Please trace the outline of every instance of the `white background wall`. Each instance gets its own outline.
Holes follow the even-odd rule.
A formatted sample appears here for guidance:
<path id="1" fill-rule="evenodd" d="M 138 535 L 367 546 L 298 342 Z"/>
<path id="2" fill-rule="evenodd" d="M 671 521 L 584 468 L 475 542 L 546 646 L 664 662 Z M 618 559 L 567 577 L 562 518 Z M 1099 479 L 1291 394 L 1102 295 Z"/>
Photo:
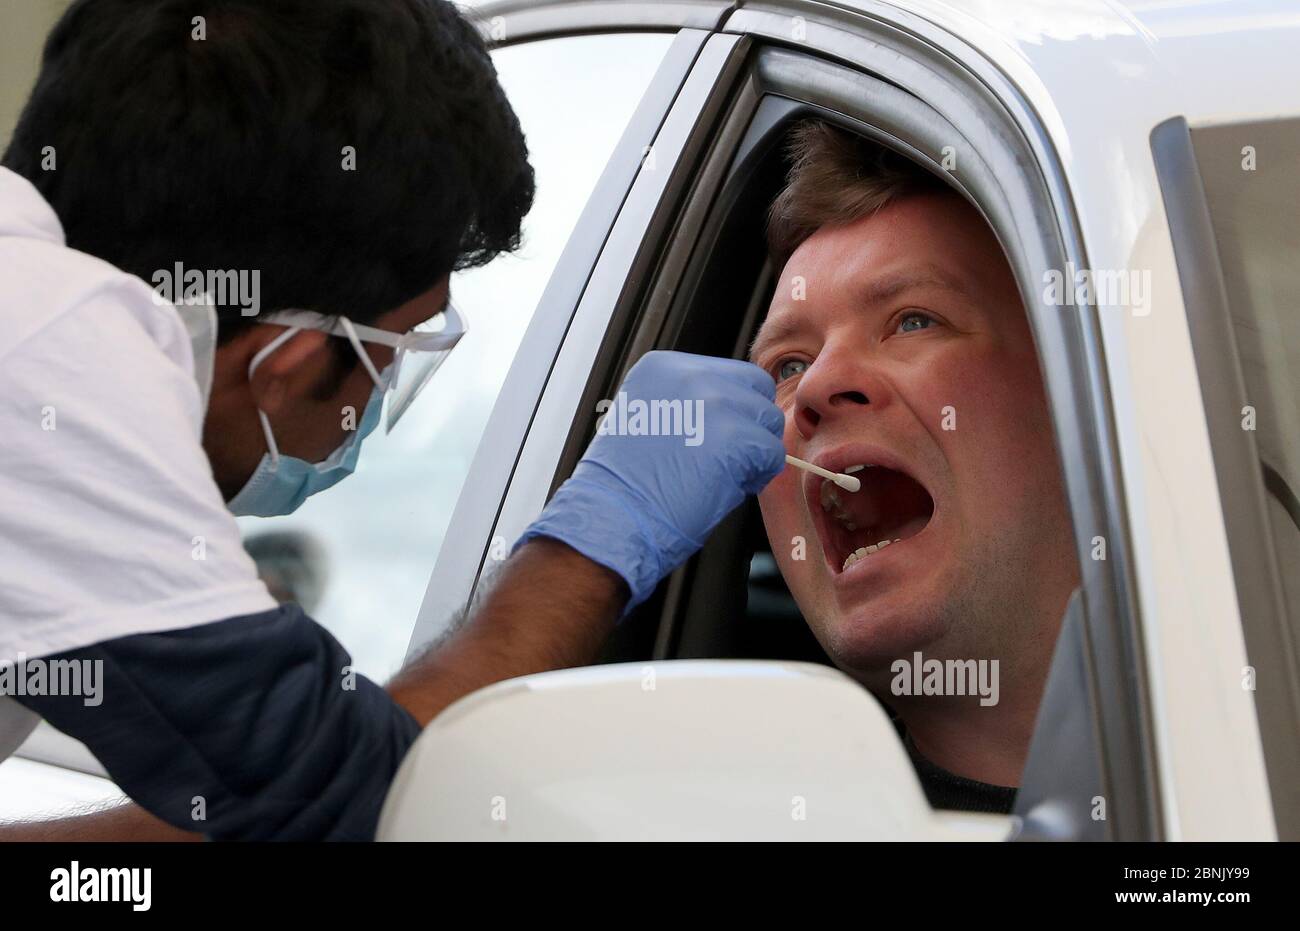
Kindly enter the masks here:
<path id="1" fill-rule="evenodd" d="M 0 149 L 7 145 L 23 104 L 29 95 L 37 73 L 42 48 L 48 31 L 72 0 L 0 0 Z"/>

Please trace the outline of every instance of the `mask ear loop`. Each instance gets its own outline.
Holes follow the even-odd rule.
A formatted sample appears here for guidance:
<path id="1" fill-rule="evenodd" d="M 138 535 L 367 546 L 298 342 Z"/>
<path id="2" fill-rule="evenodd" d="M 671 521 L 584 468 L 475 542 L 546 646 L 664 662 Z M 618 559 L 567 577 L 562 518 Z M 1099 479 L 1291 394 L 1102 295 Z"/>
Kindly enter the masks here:
<path id="1" fill-rule="evenodd" d="M 360 338 L 357 334 L 351 321 L 345 317 L 340 317 L 339 322 L 377 388 L 385 392 L 387 386 L 364 347 Z"/>
<path id="2" fill-rule="evenodd" d="M 255 370 L 262 361 L 279 348 L 303 328 L 292 327 L 274 339 L 255 354 L 250 362 L 248 373 L 250 384 Z M 263 430 L 267 448 L 272 460 L 272 471 L 278 469 L 280 457 L 267 415 L 259 406 L 257 410 Z"/>

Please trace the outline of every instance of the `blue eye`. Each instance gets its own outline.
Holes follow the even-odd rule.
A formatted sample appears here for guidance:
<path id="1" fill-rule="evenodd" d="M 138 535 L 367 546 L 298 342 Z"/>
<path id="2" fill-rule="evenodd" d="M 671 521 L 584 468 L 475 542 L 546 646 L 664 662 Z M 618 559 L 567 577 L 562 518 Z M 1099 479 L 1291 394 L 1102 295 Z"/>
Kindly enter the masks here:
<path id="1" fill-rule="evenodd" d="M 806 361 L 797 359 L 787 359 L 778 366 L 777 376 L 776 380 L 779 382 L 798 374 L 802 374 L 807 368 L 808 364 Z"/>
<path id="2" fill-rule="evenodd" d="M 933 318 L 925 314 L 917 312 L 912 312 L 903 316 L 898 327 L 898 332 L 902 333 L 913 332 L 918 330 L 925 329 L 936 322 Z"/>

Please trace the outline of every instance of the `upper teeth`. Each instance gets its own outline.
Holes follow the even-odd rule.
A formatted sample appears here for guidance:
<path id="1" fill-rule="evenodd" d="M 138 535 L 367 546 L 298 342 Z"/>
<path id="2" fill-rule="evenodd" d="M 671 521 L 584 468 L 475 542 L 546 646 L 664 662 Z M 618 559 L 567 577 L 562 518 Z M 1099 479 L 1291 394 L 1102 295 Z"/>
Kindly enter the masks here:
<path id="1" fill-rule="evenodd" d="M 891 541 L 887 539 L 871 545 L 857 549 L 846 558 L 841 571 L 847 570 L 850 566 L 866 556 L 874 553 L 884 548 L 892 543 L 901 542 L 901 538 L 897 538 Z"/>

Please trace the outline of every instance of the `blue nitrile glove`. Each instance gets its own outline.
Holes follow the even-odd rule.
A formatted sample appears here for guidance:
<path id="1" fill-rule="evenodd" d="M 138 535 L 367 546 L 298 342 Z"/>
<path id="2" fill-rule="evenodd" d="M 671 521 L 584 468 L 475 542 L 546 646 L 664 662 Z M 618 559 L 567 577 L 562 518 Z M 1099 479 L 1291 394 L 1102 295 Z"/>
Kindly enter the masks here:
<path id="1" fill-rule="evenodd" d="M 571 477 L 557 491 L 538 519 L 525 531 L 515 548 L 540 535 L 557 539 L 624 578 L 632 592 L 627 611 L 650 596 L 658 582 L 696 552 L 719 521 L 775 477 L 784 468 L 784 416 L 773 402 L 775 384 L 769 375 L 751 363 L 675 352 L 655 351 L 638 360 L 607 409 L 600 428 Z M 669 417 L 648 402 L 680 402 Z M 644 435 L 647 430 L 677 426 L 679 435 Z M 642 404 L 645 415 L 639 425 L 635 414 Z"/>

